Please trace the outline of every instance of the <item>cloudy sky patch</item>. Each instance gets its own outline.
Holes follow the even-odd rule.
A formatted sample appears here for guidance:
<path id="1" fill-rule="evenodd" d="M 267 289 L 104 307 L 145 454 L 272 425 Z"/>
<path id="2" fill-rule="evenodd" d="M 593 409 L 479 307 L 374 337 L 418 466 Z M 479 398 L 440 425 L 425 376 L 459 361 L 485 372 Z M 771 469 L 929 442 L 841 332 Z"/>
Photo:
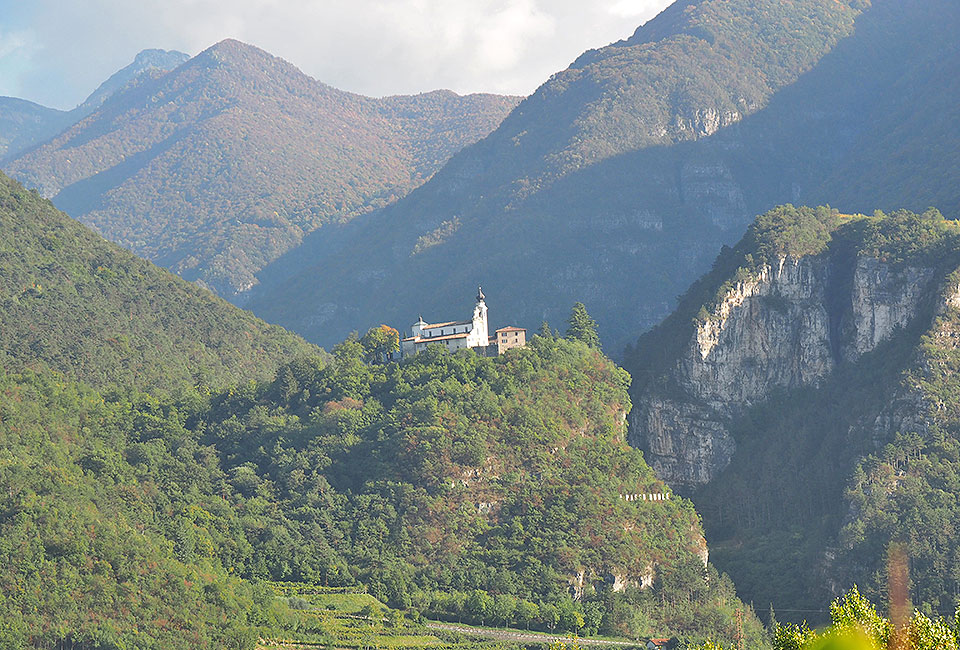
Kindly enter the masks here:
<path id="1" fill-rule="evenodd" d="M 527 94 L 586 50 L 628 37 L 641 24 L 670 4 L 667 0 L 51 0 L 0 0 L 0 94 L 21 97 L 59 108 L 73 107 L 111 74 L 131 61 L 138 51 L 148 48 L 174 49 L 194 54 L 227 37 L 240 39 L 287 59 L 311 76 L 339 88 L 374 96 L 447 88 L 460 92 L 487 92 Z"/>

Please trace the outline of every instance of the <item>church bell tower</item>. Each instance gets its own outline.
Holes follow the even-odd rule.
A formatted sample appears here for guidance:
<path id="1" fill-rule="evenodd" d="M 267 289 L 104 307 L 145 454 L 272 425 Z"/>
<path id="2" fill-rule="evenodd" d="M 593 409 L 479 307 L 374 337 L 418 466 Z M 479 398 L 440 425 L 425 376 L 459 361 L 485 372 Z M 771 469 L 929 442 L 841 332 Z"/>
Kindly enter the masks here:
<path id="1" fill-rule="evenodd" d="M 476 298 L 476 303 L 473 316 L 473 325 L 471 333 L 471 338 L 475 341 L 475 345 L 486 346 L 489 340 L 488 313 L 484 295 L 481 287 L 478 287 L 478 292 Z"/>

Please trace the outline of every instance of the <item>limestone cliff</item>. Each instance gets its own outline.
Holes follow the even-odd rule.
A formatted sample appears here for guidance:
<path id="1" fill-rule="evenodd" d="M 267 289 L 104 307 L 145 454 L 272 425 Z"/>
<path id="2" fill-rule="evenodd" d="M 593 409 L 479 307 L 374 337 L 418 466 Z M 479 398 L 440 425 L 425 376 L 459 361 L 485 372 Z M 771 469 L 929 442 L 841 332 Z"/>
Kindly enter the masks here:
<path id="1" fill-rule="evenodd" d="M 630 441 L 644 450 L 647 460 L 663 480 L 676 487 L 695 487 L 707 483 L 727 466 L 737 446 L 728 429 L 730 420 L 774 392 L 818 385 L 839 363 L 855 361 L 909 323 L 930 291 L 935 275 L 931 266 L 884 262 L 871 255 L 841 247 L 810 256 L 779 256 L 744 273 L 744 268 L 719 290 L 713 304 L 697 317 L 690 332 L 658 377 L 640 389 L 630 419 Z"/>
<path id="2" fill-rule="evenodd" d="M 627 365 L 634 377 L 630 440 L 644 449 L 647 461 L 674 489 L 687 490 L 702 515 L 714 565 L 732 577 L 745 598 L 784 610 L 817 608 L 855 584 L 871 597 L 882 597 L 886 550 L 894 540 L 907 544 L 917 604 L 943 608 L 942 595 L 960 591 L 960 549 L 955 532 L 960 524 L 960 392 L 960 225 L 934 211 L 862 217 L 786 206 L 759 217 L 738 247 L 722 252 L 710 274 L 691 287 L 672 316 L 640 340 Z"/>

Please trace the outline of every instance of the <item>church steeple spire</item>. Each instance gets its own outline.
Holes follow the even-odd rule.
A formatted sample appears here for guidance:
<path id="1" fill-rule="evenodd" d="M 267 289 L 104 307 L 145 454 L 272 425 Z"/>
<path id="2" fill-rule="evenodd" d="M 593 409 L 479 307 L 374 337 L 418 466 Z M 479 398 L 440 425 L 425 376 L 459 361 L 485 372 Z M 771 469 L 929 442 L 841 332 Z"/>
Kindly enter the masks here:
<path id="1" fill-rule="evenodd" d="M 482 287 L 478 287 L 478 293 L 476 299 L 477 303 L 483 302 L 485 301 L 485 297 L 482 291 Z"/>

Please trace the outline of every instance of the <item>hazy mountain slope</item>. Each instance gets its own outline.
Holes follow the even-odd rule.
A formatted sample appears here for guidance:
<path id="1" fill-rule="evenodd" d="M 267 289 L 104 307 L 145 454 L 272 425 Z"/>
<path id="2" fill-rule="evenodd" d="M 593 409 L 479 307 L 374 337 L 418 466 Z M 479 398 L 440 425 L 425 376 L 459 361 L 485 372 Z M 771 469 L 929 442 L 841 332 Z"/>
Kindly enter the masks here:
<path id="1" fill-rule="evenodd" d="M 298 337 L 263 322 L 205 291 L 123 250 L 56 210 L 50 203 L 0 173 L 0 360 L 7 371 L 30 367 L 48 367 L 98 386 L 116 384 L 131 387 L 174 390 L 182 383 L 218 386 L 270 375 L 277 366 L 295 356 L 317 351 Z"/>
<path id="2" fill-rule="evenodd" d="M 551 82 L 517 109 L 494 135 L 453 159 L 433 180 L 392 208 L 372 216 L 368 229 L 344 234 L 343 241 L 305 242 L 299 260 L 319 260 L 286 287 L 264 271 L 263 291 L 248 304 L 258 313 L 321 341 L 335 337 L 336 327 L 363 327 L 384 315 L 383 305 L 401 304 L 389 317 L 402 328 L 420 310 L 443 315 L 457 309 L 459 287 L 482 283 L 491 297 L 491 307 L 531 328 L 546 318 L 557 325 L 571 302 L 583 299 L 599 322 L 605 343 L 614 355 L 641 330 L 660 321 L 689 283 L 706 270 L 722 244 L 734 244 L 754 215 L 786 201 L 830 201 L 847 210 L 907 207 L 920 210 L 936 203 L 948 214 L 960 214 L 960 190 L 949 180 L 960 171 L 960 154 L 951 125 L 960 104 L 952 70 L 960 59 L 955 31 L 960 25 L 960 8 L 954 3 L 880 0 L 857 18 L 855 32 L 832 48 L 812 69 L 770 97 L 763 109 L 707 137 L 669 144 L 669 132 L 657 145 L 615 156 L 569 173 L 520 201 L 513 190 L 527 186 L 524 181 L 509 186 L 507 200 L 474 179 L 505 170 L 517 178 L 524 134 L 514 154 L 493 144 L 530 106 L 553 99 Z M 692 9 L 673 8 L 640 31 L 659 37 Z M 444 232 L 445 241 L 411 258 L 420 236 Z M 652 80 L 643 90 L 652 96 L 671 96 L 664 85 Z M 598 63 L 575 72 L 583 78 L 605 72 Z M 615 47 L 608 58 L 626 57 L 636 47 Z M 375 255 L 368 250 L 380 235 L 384 243 Z M 351 263 L 362 249 L 365 269 Z M 781 34 L 777 21 L 768 24 L 770 34 Z M 757 9 L 757 20 L 769 20 L 772 14 Z M 552 112 L 562 116 L 561 93 Z M 691 66 L 702 63 L 700 57 L 680 60 Z M 780 4 L 801 12 L 805 3 Z M 570 138 L 570 128 L 558 125 L 563 138 Z M 442 223 L 460 223 L 456 234 Z M 671 69 L 669 59 L 652 70 Z M 638 118 L 637 133 L 647 131 Z"/>
<path id="3" fill-rule="evenodd" d="M 140 52 L 131 64 L 118 71 L 102 84 L 80 105 L 68 112 L 48 108 L 24 100 L 0 96 L 0 159 L 13 158 L 22 152 L 53 137 L 64 129 L 90 114 L 112 95 L 144 73 L 170 70 L 188 59 L 188 55 L 179 52 L 152 49 Z"/>
<path id="4" fill-rule="evenodd" d="M 147 49 L 138 53 L 133 62 L 112 75 L 105 81 L 81 104 L 70 113 L 76 116 L 75 121 L 87 116 L 102 105 L 111 96 L 144 73 L 156 71 L 162 72 L 172 70 L 188 60 L 190 56 L 182 52 L 157 49 Z"/>
<path id="5" fill-rule="evenodd" d="M 10 97 L 0 97 L 0 160 L 9 155 L 13 155 L 35 144 L 51 137 L 70 124 L 69 113 L 45 107 L 29 101 Z"/>
<path id="6" fill-rule="evenodd" d="M 10 173 L 52 199 L 59 207 L 137 253 L 231 297 L 252 286 L 255 272 L 323 224 L 345 220 L 372 208 L 386 205 L 419 184 L 453 153 L 493 129 L 516 102 L 514 98 L 485 95 L 462 97 L 442 92 L 399 98 L 372 99 L 334 89 L 311 79 L 286 62 L 237 41 L 222 41 L 165 76 L 149 78 L 111 98 L 94 114 L 45 145 L 6 165 Z"/>
<path id="7" fill-rule="evenodd" d="M 734 577 L 745 598 L 789 610 L 819 608 L 831 596 L 855 583 L 875 597 L 883 595 L 885 551 L 892 541 L 905 541 L 911 560 L 911 597 L 915 606 L 945 612 L 953 608 L 958 579 L 960 510 L 957 506 L 960 393 L 957 388 L 958 269 L 960 265 L 960 225 L 934 213 L 848 218 L 827 210 L 782 208 L 760 217 L 739 245 L 720 254 L 713 271 L 693 286 L 672 316 L 641 339 L 626 363 L 635 375 L 629 433 L 661 477 L 688 490 L 704 517 L 715 562 Z"/>
<path id="8" fill-rule="evenodd" d="M 458 287 L 481 283 L 491 289 L 492 301 L 524 325 L 535 328 L 544 317 L 557 322 L 573 300 L 584 300 L 599 319 L 604 339 L 615 348 L 666 313 L 673 296 L 708 263 L 726 232 L 747 225 L 740 194 L 711 176 L 711 166 L 677 170 L 673 161 L 653 160 L 623 168 L 625 158 L 638 151 L 654 156 L 704 138 L 765 107 L 775 91 L 796 80 L 853 30 L 857 9 L 848 3 L 819 0 L 791 2 L 677 2 L 626 41 L 587 53 L 520 104 L 492 135 L 453 158 L 431 181 L 392 208 L 372 216 L 336 242 L 307 239 L 299 259 L 320 260 L 287 286 L 277 286 L 269 269 L 250 306 L 318 340 L 340 336 L 337 327 L 359 327 L 381 313 L 402 325 L 418 310 L 434 313 L 455 309 Z M 695 193 L 703 200 L 677 214 L 670 202 Z M 717 197 L 735 207 L 735 214 L 705 209 Z M 412 257 L 421 237 L 437 243 Z M 689 184 L 679 195 L 674 187 L 680 176 Z M 371 242 L 378 242 L 377 253 L 370 255 Z M 362 249 L 365 269 L 357 263 Z"/>

